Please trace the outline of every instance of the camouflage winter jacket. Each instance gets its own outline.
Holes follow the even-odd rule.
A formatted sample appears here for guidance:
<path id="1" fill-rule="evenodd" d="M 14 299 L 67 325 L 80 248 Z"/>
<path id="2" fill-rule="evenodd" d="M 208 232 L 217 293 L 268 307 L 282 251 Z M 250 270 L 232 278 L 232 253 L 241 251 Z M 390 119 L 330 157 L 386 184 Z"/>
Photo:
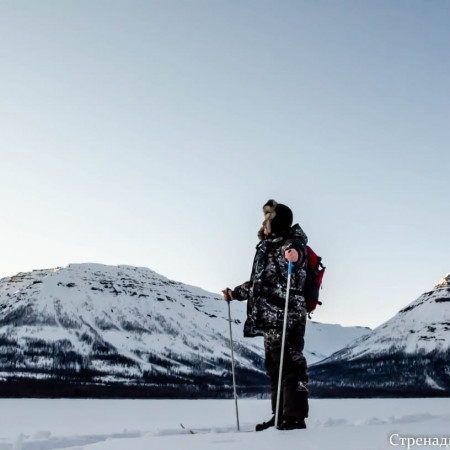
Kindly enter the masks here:
<path id="1" fill-rule="evenodd" d="M 264 331 L 272 329 L 283 329 L 283 324 L 288 272 L 288 261 L 284 258 L 285 250 L 292 248 L 296 249 L 299 255 L 298 261 L 293 264 L 289 301 L 288 324 L 288 330 L 301 324 L 302 316 L 306 316 L 306 312 L 302 290 L 306 276 L 307 253 L 306 246 L 308 238 L 297 223 L 290 230 L 286 236 L 282 236 L 271 234 L 257 244 L 250 281 L 236 287 L 232 293 L 234 299 L 241 300 L 248 300 L 247 307 L 247 318 L 244 328 L 244 336 L 249 337 L 263 335 Z"/>

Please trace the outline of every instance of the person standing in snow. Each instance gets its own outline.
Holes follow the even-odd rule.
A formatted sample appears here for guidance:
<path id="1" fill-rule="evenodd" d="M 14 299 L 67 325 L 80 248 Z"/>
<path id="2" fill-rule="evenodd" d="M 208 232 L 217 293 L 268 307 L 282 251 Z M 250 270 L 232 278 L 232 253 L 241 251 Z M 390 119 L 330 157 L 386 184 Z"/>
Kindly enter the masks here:
<path id="1" fill-rule="evenodd" d="M 257 245 L 250 280 L 236 287 L 232 290 L 228 288 L 222 291 L 226 300 L 247 300 L 247 319 L 244 326 L 244 337 L 264 336 L 265 356 L 265 367 L 270 378 L 271 390 L 271 401 L 273 417 L 268 421 L 256 425 L 256 431 L 261 431 L 275 425 L 275 414 L 281 353 L 282 335 L 289 260 L 293 263 L 290 292 L 280 405 L 278 429 L 287 430 L 306 428 L 305 419 L 308 415 L 307 363 L 303 354 L 305 329 L 307 314 L 302 290 L 306 277 L 307 253 L 307 236 L 298 224 L 292 226 L 293 216 L 291 208 L 270 199 L 263 207 L 264 218 L 263 225 L 258 234 L 260 241 Z"/>

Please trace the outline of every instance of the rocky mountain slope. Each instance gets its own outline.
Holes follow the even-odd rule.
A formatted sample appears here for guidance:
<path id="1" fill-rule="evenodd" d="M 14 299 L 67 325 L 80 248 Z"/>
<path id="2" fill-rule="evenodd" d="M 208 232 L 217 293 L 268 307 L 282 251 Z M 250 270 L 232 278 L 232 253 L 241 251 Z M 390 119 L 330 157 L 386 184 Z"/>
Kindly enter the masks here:
<path id="1" fill-rule="evenodd" d="M 376 329 L 320 362 L 311 369 L 315 390 L 323 395 L 342 395 L 359 396 L 382 395 L 429 396 L 450 396 L 450 272 L 431 290 L 426 292 L 399 312 L 391 319 Z"/>
<path id="2" fill-rule="evenodd" d="M 129 266 L 109 266 L 97 264 L 72 264 L 67 267 L 22 273 L 0 280 L 0 395 L 41 396 L 196 396 L 217 396 L 230 394 L 231 374 L 228 313 L 227 305 L 219 295 L 209 293 L 199 288 L 172 281 L 148 269 Z M 241 392 L 249 394 L 266 391 L 267 379 L 264 368 L 264 352 L 261 338 L 245 339 L 241 336 L 246 306 L 245 302 L 233 302 L 231 306 L 237 381 Z M 326 357 L 355 338 L 368 333 L 368 329 L 356 327 L 344 327 L 308 322 L 306 358 L 312 363 Z"/>

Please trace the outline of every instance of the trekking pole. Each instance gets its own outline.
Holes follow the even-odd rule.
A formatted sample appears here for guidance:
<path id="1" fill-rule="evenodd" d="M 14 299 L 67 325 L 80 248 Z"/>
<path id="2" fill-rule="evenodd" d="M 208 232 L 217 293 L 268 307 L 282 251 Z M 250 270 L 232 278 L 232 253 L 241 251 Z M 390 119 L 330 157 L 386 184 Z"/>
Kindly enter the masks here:
<path id="1" fill-rule="evenodd" d="M 235 371 L 234 357 L 233 346 L 232 330 L 231 321 L 231 317 L 230 300 L 227 300 L 228 308 L 229 323 L 230 337 L 231 358 L 232 360 L 232 376 L 233 378 L 234 396 L 236 413 L 237 431 L 240 431 L 239 421 L 238 406 L 238 401 L 236 388 Z"/>
<path id="2" fill-rule="evenodd" d="M 288 307 L 290 286 L 291 282 L 292 266 L 293 262 L 289 262 L 288 274 L 286 295 L 285 306 L 283 327 L 282 340 L 279 375 L 276 405 L 275 423 L 275 427 L 278 428 L 278 423 L 280 400 L 281 388 L 284 357 L 284 351 L 285 345 L 286 333 L 288 314 Z"/>

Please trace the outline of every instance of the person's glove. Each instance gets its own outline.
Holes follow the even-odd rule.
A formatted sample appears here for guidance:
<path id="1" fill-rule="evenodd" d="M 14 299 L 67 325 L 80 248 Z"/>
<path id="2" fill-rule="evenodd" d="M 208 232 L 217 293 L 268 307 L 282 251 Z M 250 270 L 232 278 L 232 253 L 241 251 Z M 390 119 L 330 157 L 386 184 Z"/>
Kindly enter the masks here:
<path id="1" fill-rule="evenodd" d="M 225 301 L 229 301 L 234 300 L 234 299 L 232 295 L 232 290 L 228 288 L 222 290 L 223 296 L 224 294 L 224 299 Z"/>
<path id="2" fill-rule="evenodd" d="M 292 248 L 285 251 L 285 257 L 289 262 L 293 262 L 294 263 L 298 261 L 299 256 L 298 251 Z"/>

